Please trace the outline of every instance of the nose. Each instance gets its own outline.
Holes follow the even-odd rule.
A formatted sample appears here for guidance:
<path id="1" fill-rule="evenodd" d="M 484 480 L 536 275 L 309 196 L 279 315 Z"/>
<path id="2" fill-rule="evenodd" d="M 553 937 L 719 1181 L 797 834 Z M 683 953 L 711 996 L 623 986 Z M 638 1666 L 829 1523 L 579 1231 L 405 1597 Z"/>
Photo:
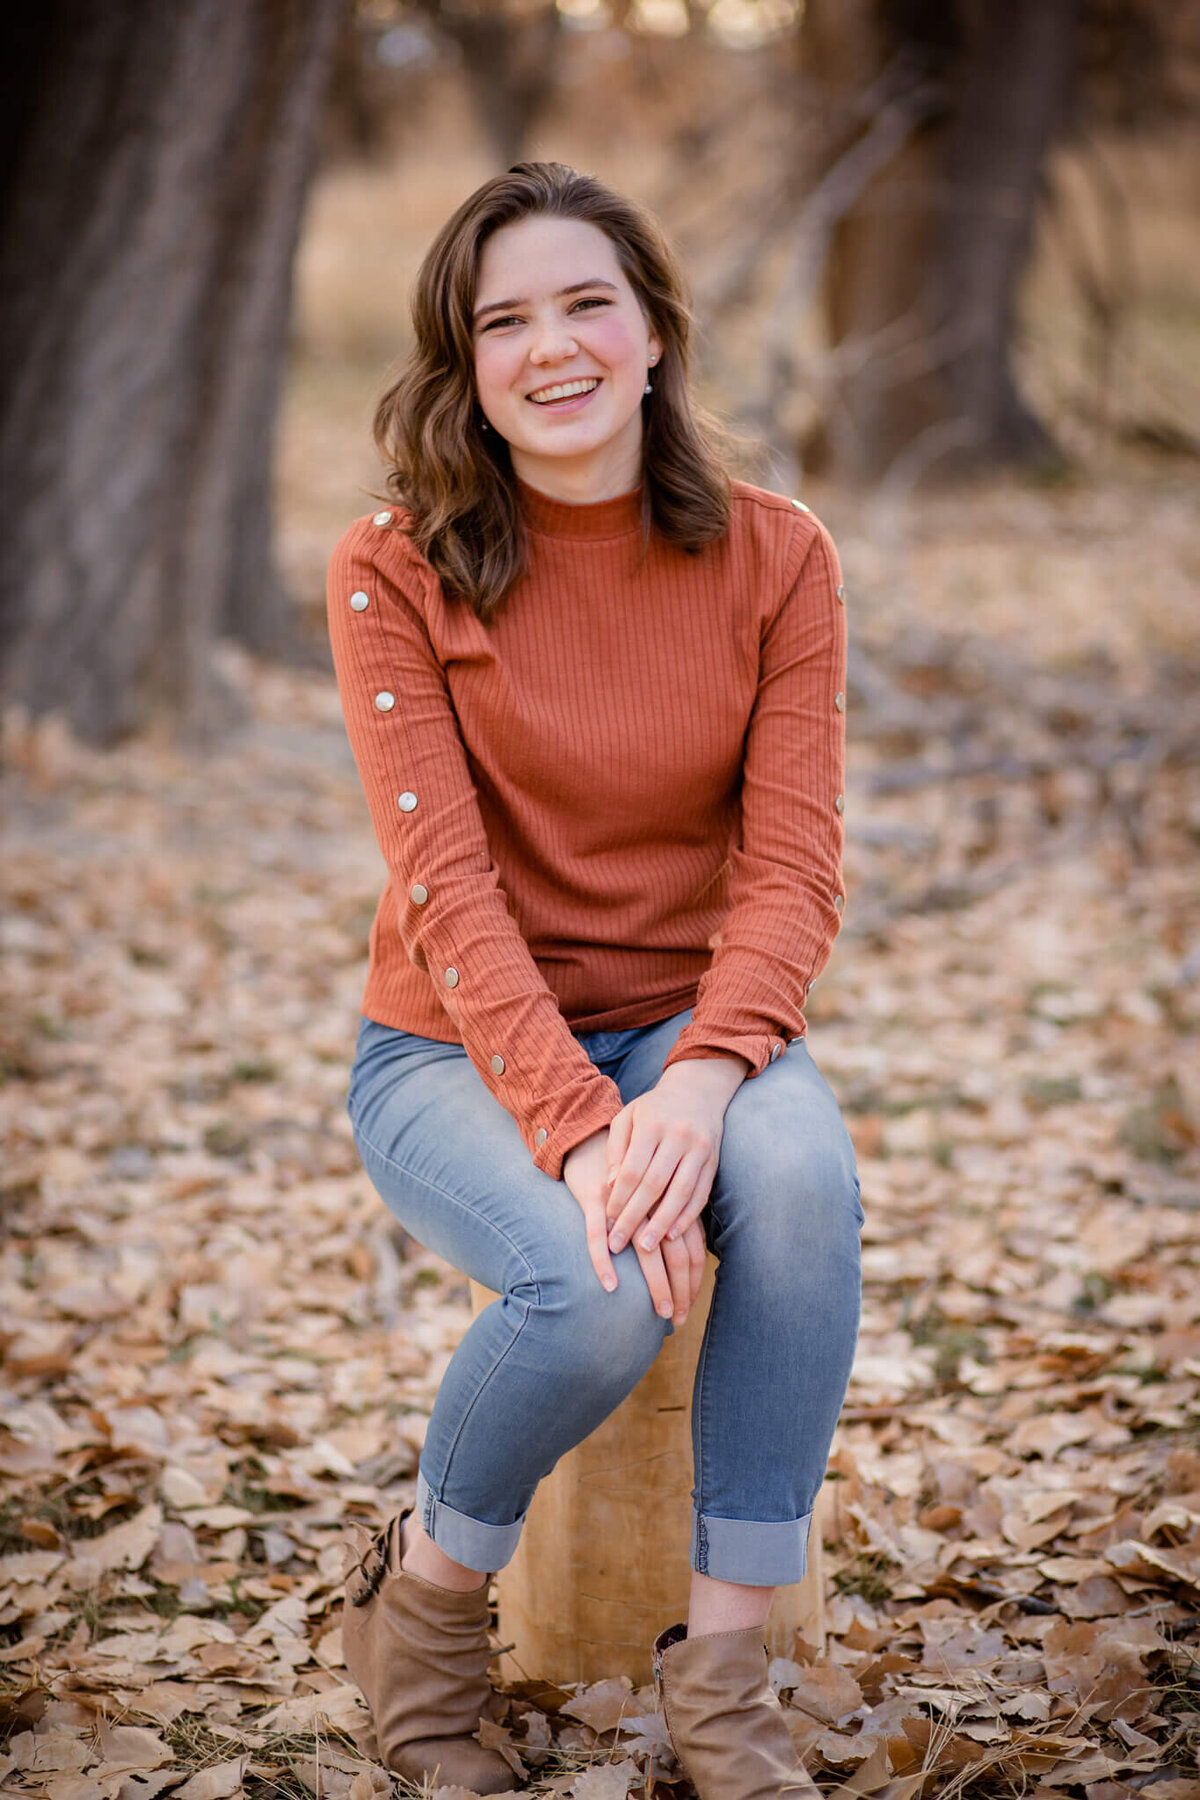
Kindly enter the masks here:
<path id="1" fill-rule="evenodd" d="M 540 365 L 557 362 L 576 354 L 577 345 L 566 321 L 553 317 L 536 319 L 529 355 L 531 362 Z"/>

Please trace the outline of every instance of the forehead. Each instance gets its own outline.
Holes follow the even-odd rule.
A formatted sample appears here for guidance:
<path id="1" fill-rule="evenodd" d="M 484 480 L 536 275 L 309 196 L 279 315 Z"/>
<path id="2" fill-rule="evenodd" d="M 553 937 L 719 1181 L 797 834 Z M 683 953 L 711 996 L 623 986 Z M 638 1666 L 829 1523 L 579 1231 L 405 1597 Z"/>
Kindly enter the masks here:
<path id="1" fill-rule="evenodd" d="M 477 273 L 477 300 L 481 305 L 491 298 L 518 294 L 533 298 L 540 292 L 552 293 L 567 283 L 599 275 L 627 289 L 628 283 L 619 264 L 614 244 L 600 228 L 583 220 L 532 216 L 499 228 L 487 238 L 480 252 Z"/>

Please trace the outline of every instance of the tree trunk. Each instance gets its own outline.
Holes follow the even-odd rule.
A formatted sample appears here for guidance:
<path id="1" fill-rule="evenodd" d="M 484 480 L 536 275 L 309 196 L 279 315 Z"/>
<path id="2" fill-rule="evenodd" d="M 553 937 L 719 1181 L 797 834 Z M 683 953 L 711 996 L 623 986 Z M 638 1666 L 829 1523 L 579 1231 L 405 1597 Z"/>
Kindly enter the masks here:
<path id="1" fill-rule="evenodd" d="M 32 96 L 6 180 L 7 223 L 0 253 L 0 319 L 10 371 L 0 424 L 0 466 L 9 512 L 0 565 L 4 694 L 36 716 L 58 709 L 83 739 L 108 744 L 163 715 L 182 738 L 211 739 L 237 712 L 211 661 L 214 639 L 227 632 L 260 651 L 286 652 L 294 645 L 289 611 L 272 555 L 271 468 L 273 429 L 286 353 L 292 265 L 323 88 L 343 0 L 179 0 L 167 7 L 150 0 L 51 0 L 39 38 L 24 34 L 25 77 Z"/>
<path id="2" fill-rule="evenodd" d="M 518 8 L 445 6 L 441 0 L 423 0 L 425 11 L 436 27 L 456 44 L 482 132 L 491 151 L 498 173 L 521 159 L 534 124 L 546 106 L 556 84 L 560 16 L 553 2 Z"/>
<path id="3" fill-rule="evenodd" d="M 1011 0 L 1003 7 L 985 0 L 810 0 L 805 19 L 806 72 L 832 115 L 853 118 L 856 97 L 870 88 L 880 104 L 913 108 L 905 143 L 856 198 L 835 230 L 824 282 L 825 311 L 840 373 L 826 419 L 823 463 L 836 474 L 862 482 L 937 466 L 940 473 L 1054 457 L 1052 440 L 1018 395 L 1011 364 L 1015 294 L 1025 262 L 1046 154 L 1067 116 L 1080 26 L 1080 0 Z M 830 137 L 839 155 L 872 123 L 869 115 Z"/>

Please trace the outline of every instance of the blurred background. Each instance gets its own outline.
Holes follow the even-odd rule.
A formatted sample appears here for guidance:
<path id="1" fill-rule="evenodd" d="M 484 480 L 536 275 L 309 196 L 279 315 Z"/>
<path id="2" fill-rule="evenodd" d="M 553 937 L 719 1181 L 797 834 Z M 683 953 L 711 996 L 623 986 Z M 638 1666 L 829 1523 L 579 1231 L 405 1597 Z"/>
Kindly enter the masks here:
<path id="1" fill-rule="evenodd" d="M 469 1319 L 465 1281 L 392 1223 L 360 1168 L 344 1107 L 372 919 L 384 876 L 344 729 L 325 636 L 324 566 L 348 521 L 375 508 L 374 401 L 408 344 L 407 291 L 435 231 L 474 186 L 523 156 L 568 160 L 650 204 L 679 248 L 694 287 L 700 395 L 748 440 L 748 478 L 804 499 L 833 530 L 847 578 L 846 914 L 832 960 L 807 1003 L 811 1045 L 853 1132 L 865 1205 L 863 1328 L 823 1500 L 831 1677 L 857 1672 L 875 1724 L 813 1730 L 812 1769 L 861 1793 L 1009 1796 L 1040 1770 L 1062 1800 L 1178 1799 L 1195 1791 L 1200 1327 L 1195 1251 L 1200 1191 L 1200 0 L 103 0 L 46 0 L 3 17 L 0 483 L 0 891 L 0 1689 L 13 1792 L 43 1793 L 46 1768 L 104 1800 L 126 1791 L 105 1709 L 163 1726 L 145 1764 L 234 1771 L 204 1792 L 242 1792 L 229 1743 L 286 1746 L 246 1793 L 349 1796 L 353 1757 L 329 1786 L 324 1719 L 368 1743 L 339 1649 L 341 1545 L 347 1519 L 374 1527 L 409 1498 L 436 1384 Z M 558 1719 L 519 1726 L 530 1767 L 566 1772 L 609 1750 Z M 170 1663 L 137 1650 L 170 1620 Z"/>
<path id="2" fill-rule="evenodd" d="M 10 359 L 3 420 L 5 693 L 34 716 L 59 710 L 87 741 L 109 744 L 157 718 L 201 741 L 239 712 L 211 651 L 218 638 L 291 659 L 318 640 L 321 575 L 329 546 L 380 480 L 368 430 L 374 397 L 407 342 L 407 293 L 419 259 L 447 214 L 481 181 L 521 157 L 559 157 L 649 202 L 679 247 L 695 288 L 701 393 L 754 444 L 749 475 L 786 492 L 817 481 L 903 512 L 916 490 L 1014 470 L 1036 485 L 1108 479 L 1116 470 L 1169 487 L 1194 477 L 1200 452 L 1200 7 L 1191 0 L 566 0 L 258 0 L 252 5 L 57 2 L 17 12 L 5 27 L 11 103 L 5 110 L 7 224 L 0 309 Z"/>

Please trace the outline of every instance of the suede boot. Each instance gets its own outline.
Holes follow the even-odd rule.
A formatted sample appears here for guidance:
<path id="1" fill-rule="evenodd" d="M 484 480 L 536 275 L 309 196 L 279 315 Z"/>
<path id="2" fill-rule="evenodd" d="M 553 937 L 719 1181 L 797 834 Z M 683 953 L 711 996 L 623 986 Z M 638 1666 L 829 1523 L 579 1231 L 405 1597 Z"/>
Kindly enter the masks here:
<path id="1" fill-rule="evenodd" d="M 673 1748 L 701 1800 L 794 1800 L 819 1793 L 793 1745 L 781 1703 L 768 1685 L 766 1652 L 760 1627 L 688 1638 L 686 1625 L 671 1626 L 656 1639 L 653 1654 L 654 1678 Z"/>
<path id="2" fill-rule="evenodd" d="M 401 1525 L 413 1508 L 407 1508 L 376 1537 L 347 1579 L 342 1625 L 345 1661 L 371 1709 L 381 1761 L 394 1773 L 412 1780 L 431 1777 L 440 1785 L 459 1784 L 482 1795 L 514 1791 L 518 1778 L 499 1752 L 482 1747 L 476 1736 L 481 1718 L 493 1718 L 497 1699 L 487 1677 L 488 1580 L 470 1592 L 452 1592 L 401 1569 Z"/>

